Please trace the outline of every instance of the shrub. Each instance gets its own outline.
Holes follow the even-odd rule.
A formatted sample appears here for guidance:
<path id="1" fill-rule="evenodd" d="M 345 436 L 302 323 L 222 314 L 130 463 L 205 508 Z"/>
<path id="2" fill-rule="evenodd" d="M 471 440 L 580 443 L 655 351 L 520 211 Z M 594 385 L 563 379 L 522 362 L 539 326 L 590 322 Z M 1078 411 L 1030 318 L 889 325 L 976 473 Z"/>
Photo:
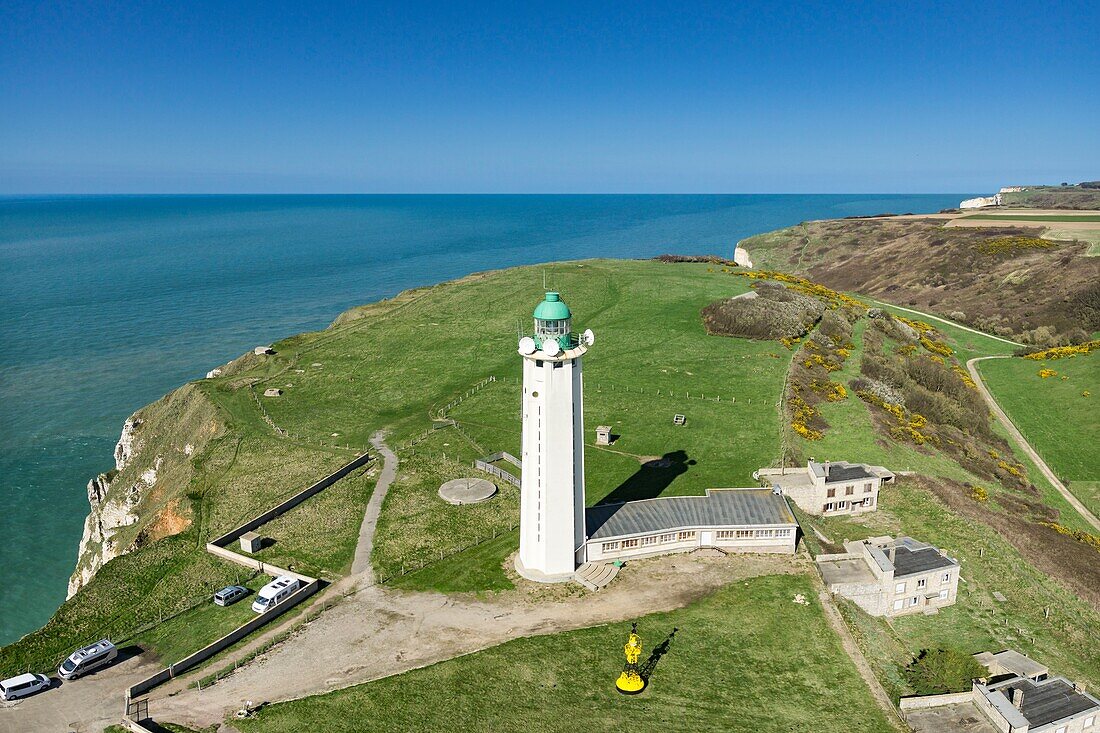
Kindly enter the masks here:
<path id="1" fill-rule="evenodd" d="M 807 333 L 822 316 L 825 306 L 815 298 L 791 291 L 779 285 L 768 283 L 762 283 L 756 288 L 757 298 L 738 297 L 710 304 L 702 312 L 704 323 L 709 333 L 760 339 L 778 339 L 787 344 Z"/>
<path id="2" fill-rule="evenodd" d="M 926 695 L 962 692 L 971 689 L 973 679 L 988 675 L 988 670 L 969 654 L 955 649 L 924 649 L 905 669 L 906 679 L 917 694 Z"/>
<path id="3" fill-rule="evenodd" d="M 992 238 L 981 241 L 976 244 L 976 249 L 980 252 L 987 255 L 1013 255 L 1032 250 L 1053 248 L 1054 242 L 1035 237 L 1022 236 L 1009 236 Z"/>

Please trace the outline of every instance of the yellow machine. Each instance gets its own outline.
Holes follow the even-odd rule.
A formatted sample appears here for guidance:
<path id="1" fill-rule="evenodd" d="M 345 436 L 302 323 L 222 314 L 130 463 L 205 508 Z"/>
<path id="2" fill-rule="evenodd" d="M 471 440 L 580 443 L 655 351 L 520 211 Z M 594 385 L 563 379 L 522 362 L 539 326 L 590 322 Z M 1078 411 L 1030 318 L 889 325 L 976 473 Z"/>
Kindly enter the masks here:
<path id="1" fill-rule="evenodd" d="M 616 688 L 620 693 L 633 695 L 642 692 L 646 686 L 646 681 L 639 673 L 638 664 L 642 650 L 641 640 L 637 632 L 637 624 L 633 622 L 631 632 L 627 642 L 624 647 L 626 662 L 624 669 L 616 681 Z"/>

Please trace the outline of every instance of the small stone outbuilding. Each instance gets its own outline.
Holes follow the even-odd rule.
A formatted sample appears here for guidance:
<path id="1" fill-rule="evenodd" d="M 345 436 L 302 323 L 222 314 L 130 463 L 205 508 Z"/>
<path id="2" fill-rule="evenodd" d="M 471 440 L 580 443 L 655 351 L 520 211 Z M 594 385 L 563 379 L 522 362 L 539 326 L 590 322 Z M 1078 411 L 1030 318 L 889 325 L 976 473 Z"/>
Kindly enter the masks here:
<path id="1" fill-rule="evenodd" d="M 239 540 L 241 550 L 250 554 L 257 552 L 262 548 L 262 538 L 257 532 L 252 531 L 242 534 Z"/>

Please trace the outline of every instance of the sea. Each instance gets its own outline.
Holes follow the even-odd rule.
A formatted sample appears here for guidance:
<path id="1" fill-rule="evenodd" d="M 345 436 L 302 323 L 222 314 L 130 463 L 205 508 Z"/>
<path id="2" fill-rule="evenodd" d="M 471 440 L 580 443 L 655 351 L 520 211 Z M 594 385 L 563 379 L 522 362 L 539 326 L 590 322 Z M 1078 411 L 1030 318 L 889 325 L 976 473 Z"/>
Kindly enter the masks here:
<path id="1" fill-rule="evenodd" d="M 86 485 L 90 478 L 113 467 L 112 452 L 124 420 L 137 409 L 249 349 L 303 331 L 323 328 L 346 308 L 485 269 L 588 257 L 643 258 L 666 253 L 711 253 L 732 258 L 735 244 L 744 237 L 814 219 L 885 213 L 928 213 L 955 206 L 970 193 L 915 195 L 366 195 L 0 196 L 0 645 L 42 626 L 64 600 L 88 509 Z"/>

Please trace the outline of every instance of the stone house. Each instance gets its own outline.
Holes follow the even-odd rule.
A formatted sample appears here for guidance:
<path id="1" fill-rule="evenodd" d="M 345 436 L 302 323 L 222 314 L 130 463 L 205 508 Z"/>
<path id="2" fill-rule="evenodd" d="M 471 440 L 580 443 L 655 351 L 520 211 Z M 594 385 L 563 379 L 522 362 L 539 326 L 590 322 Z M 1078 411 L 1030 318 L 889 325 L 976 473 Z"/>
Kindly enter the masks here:
<path id="1" fill-rule="evenodd" d="M 857 515 L 877 509 L 879 490 L 883 484 L 893 482 L 895 475 L 884 467 L 844 462 L 817 462 L 811 459 L 805 468 L 763 468 L 753 473 L 753 477 L 762 483 L 777 489 L 792 499 L 800 509 L 816 516 Z"/>
<path id="2" fill-rule="evenodd" d="M 941 608 L 953 605 L 956 600 L 960 569 L 959 563 L 936 548 L 908 537 L 876 537 L 861 541 L 845 543 L 846 553 L 819 555 L 816 560 L 825 583 L 832 593 L 850 599 L 870 615 L 890 617 L 920 613 L 935 613 Z"/>

